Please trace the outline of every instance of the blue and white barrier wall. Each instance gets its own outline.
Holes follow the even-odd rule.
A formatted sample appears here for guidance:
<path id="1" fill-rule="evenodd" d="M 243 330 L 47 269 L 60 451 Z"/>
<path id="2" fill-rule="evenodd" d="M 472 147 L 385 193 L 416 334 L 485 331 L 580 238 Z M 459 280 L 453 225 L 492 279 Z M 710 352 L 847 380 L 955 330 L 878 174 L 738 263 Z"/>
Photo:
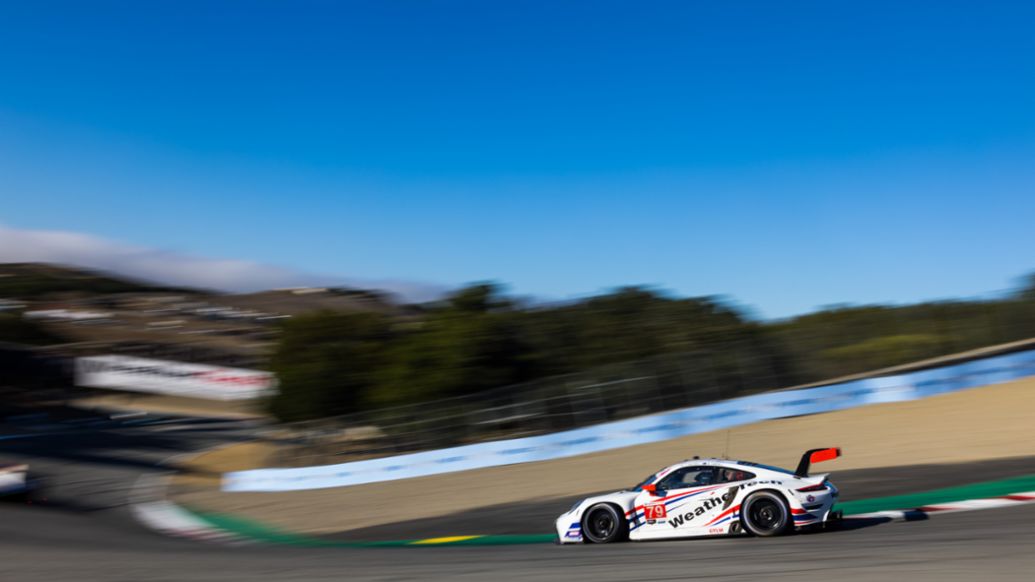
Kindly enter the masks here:
<path id="1" fill-rule="evenodd" d="M 840 410 L 872 404 L 914 400 L 1035 375 L 1035 349 L 904 374 L 866 379 L 807 389 L 771 392 L 546 435 L 475 444 L 398 456 L 314 467 L 258 469 L 228 473 L 224 476 L 222 489 L 231 492 L 270 492 L 338 487 L 432 475 L 450 472 L 555 459 L 650 443 L 772 419 Z"/>

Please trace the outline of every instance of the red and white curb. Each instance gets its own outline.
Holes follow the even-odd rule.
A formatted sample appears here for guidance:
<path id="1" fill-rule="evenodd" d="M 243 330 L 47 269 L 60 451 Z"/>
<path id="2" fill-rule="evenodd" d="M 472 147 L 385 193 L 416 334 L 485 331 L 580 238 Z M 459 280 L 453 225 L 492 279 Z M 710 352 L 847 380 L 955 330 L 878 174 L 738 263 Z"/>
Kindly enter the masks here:
<path id="1" fill-rule="evenodd" d="M 996 497 L 965 500 L 940 504 L 926 505 L 912 509 L 900 510 L 891 510 L 849 515 L 845 518 L 882 518 L 894 520 L 914 520 L 921 514 L 925 515 L 933 513 L 949 513 L 1000 508 L 1026 504 L 1035 503 L 1035 491 L 1015 493 Z"/>
<path id="2" fill-rule="evenodd" d="M 154 501 L 132 505 L 132 510 L 137 520 L 145 526 L 160 533 L 171 536 L 207 542 L 237 545 L 249 543 L 249 540 L 213 526 L 188 511 L 169 501 Z"/>
<path id="3" fill-rule="evenodd" d="M 132 490 L 130 508 L 133 515 L 140 524 L 156 532 L 169 536 L 220 544 L 239 545 L 252 543 L 251 540 L 216 527 L 187 510 L 166 498 L 169 477 L 175 473 L 170 472 L 163 475 L 147 474 L 138 479 Z M 179 455 L 166 461 L 170 461 L 187 455 Z"/>

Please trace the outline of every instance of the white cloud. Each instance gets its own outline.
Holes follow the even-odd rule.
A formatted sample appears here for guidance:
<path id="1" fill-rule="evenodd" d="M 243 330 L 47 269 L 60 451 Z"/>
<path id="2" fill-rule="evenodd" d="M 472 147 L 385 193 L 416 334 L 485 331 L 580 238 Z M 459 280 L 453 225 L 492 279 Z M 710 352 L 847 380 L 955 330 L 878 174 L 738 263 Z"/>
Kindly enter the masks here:
<path id="1" fill-rule="evenodd" d="M 200 257 L 157 249 L 130 245 L 76 232 L 17 229 L 0 225 L 0 262 L 48 262 L 99 270 L 152 282 L 225 291 L 243 292 L 294 286 L 327 286 L 340 285 L 389 291 L 409 301 L 425 301 L 436 298 L 447 290 L 443 286 L 400 280 L 368 280 L 317 275 L 251 261 Z"/>

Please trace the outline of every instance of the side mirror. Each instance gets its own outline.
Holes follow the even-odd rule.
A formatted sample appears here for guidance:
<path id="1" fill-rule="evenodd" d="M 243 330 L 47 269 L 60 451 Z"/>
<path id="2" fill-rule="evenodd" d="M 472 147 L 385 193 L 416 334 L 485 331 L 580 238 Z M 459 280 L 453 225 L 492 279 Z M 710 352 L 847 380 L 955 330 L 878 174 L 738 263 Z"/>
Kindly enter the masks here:
<path id="1" fill-rule="evenodd" d="M 647 484 L 649 485 L 644 485 L 642 486 L 642 490 L 652 495 L 657 495 L 657 486 L 654 484 Z"/>

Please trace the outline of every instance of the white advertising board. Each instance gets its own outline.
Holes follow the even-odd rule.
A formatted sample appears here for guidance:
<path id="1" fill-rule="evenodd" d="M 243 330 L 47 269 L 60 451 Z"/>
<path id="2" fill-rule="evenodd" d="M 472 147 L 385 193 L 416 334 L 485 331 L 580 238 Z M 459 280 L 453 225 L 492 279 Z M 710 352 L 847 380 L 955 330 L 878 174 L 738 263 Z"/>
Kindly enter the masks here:
<path id="1" fill-rule="evenodd" d="M 276 388 L 273 374 L 263 371 L 122 356 L 108 355 L 75 358 L 76 385 L 86 387 L 154 393 L 218 400 L 234 400 L 251 399 L 268 394 Z"/>

